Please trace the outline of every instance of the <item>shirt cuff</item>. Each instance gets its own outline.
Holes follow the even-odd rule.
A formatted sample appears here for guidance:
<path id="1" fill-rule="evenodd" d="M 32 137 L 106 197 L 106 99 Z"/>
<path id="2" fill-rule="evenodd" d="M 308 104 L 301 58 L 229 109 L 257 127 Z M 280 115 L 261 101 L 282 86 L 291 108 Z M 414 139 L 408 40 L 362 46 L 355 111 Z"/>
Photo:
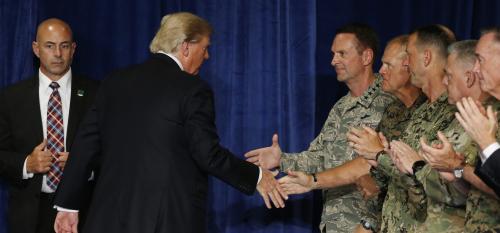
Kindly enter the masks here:
<path id="1" fill-rule="evenodd" d="M 27 170 L 27 161 L 28 157 L 26 157 L 26 158 L 23 165 L 23 174 L 22 178 L 24 179 L 28 179 L 33 177 L 35 175 L 32 173 L 28 173 Z"/>
<path id="2" fill-rule="evenodd" d="M 57 211 L 62 212 L 68 212 L 77 213 L 80 211 L 76 210 L 68 209 L 60 207 L 56 205 L 54 205 L 54 209 L 57 209 Z"/>
<path id="3" fill-rule="evenodd" d="M 263 168 L 259 167 L 259 175 L 258 179 L 257 184 L 258 185 L 262 177 L 262 169 Z"/>
<path id="4" fill-rule="evenodd" d="M 484 164 L 487 159 L 497 150 L 500 149 L 500 144 L 498 142 L 494 142 L 485 148 L 480 154 L 480 158 L 483 164 Z"/>

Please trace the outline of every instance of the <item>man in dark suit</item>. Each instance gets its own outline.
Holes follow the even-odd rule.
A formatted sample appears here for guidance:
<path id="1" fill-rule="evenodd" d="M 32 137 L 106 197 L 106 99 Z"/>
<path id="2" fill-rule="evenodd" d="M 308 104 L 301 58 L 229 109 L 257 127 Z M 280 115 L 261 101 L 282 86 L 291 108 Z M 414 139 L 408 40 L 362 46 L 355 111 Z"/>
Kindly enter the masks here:
<path id="1" fill-rule="evenodd" d="M 71 28 L 64 22 L 58 19 L 49 19 L 38 25 L 36 39 L 32 45 L 34 53 L 40 60 L 39 72 L 33 78 L 22 81 L 0 92 L 0 176 L 9 182 L 8 220 L 10 233 L 31 233 L 54 232 L 53 223 L 57 213 L 52 204 L 55 190 L 68 156 L 78 124 L 92 103 L 97 89 L 97 82 L 72 75 L 70 66 L 76 46 L 73 40 Z"/>
<path id="2" fill-rule="evenodd" d="M 486 110 L 479 104 L 475 103 L 471 98 L 461 100 L 457 105 L 458 111 L 457 118 L 460 122 L 466 131 L 475 141 L 481 149 L 480 160 L 475 172 L 488 186 L 494 190 L 497 196 L 500 196 L 500 145 L 497 141 L 496 137 L 498 126 L 496 114 L 493 110 L 492 106 L 488 106 Z M 477 59 L 474 68 L 475 74 L 479 77 L 481 89 L 494 97 L 497 101 L 500 100 L 500 74 L 499 70 L 500 64 L 500 28 L 494 28 L 483 31 L 475 50 Z"/>
<path id="3" fill-rule="evenodd" d="M 67 211 L 81 209 L 81 190 L 85 187 L 89 161 L 98 156 L 100 163 L 100 172 L 93 195 L 86 223 L 83 232 L 158 233 L 174 232 L 179 233 L 205 232 L 206 224 L 205 218 L 208 187 L 208 175 L 213 175 L 246 194 L 251 194 L 257 189 L 270 209 L 270 198 L 276 207 L 283 207 L 286 196 L 279 187 L 272 173 L 238 158 L 220 145 L 216 129 L 213 94 L 209 86 L 197 76 L 200 66 L 209 57 L 208 48 L 210 42 L 211 28 L 208 22 L 190 13 L 176 13 L 165 16 L 157 33 L 150 46 L 153 56 L 144 63 L 115 72 L 102 83 L 94 105 L 84 121 L 77 135 L 74 146 L 55 200 L 55 205 L 60 209 L 54 225 L 56 232 L 75 232 L 79 214 Z"/>

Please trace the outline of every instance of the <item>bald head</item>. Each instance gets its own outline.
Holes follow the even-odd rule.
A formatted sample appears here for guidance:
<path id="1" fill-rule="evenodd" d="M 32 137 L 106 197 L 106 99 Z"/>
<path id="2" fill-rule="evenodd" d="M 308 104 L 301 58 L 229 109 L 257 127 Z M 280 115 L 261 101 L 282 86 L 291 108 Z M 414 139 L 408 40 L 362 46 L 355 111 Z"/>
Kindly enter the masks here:
<path id="1" fill-rule="evenodd" d="M 72 31 L 69 25 L 65 22 L 59 19 L 55 18 L 51 18 L 46 20 L 45 20 L 39 24 L 37 28 L 36 41 L 39 41 L 41 36 L 42 37 L 48 33 L 64 33 L 69 35 L 71 39 L 69 40 L 73 43 L 73 36 Z"/>
<path id="2" fill-rule="evenodd" d="M 40 71 L 46 76 L 52 80 L 57 81 L 69 71 L 76 46 L 75 42 L 73 40 L 72 30 L 67 23 L 59 19 L 53 18 L 44 21 L 38 26 L 37 31 L 36 40 L 32 44 L 33 51 L 40 60 Z"/>

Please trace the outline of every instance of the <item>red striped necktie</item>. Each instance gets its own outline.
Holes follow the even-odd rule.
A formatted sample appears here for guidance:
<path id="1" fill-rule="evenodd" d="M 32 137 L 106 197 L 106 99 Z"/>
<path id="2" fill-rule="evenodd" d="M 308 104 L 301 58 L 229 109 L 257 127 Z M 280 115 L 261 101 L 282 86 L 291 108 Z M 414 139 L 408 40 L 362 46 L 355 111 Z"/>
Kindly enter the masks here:
<path id="1" fill-rule="evenodd" d="M 47 184 L 51 189 L 55 191 L 57 187 L 62 176 L 63 170 L 58 162 L 59 152 L 64 152 L 64 129 L 63 118 L 62 105 L 61 98 L 58 91 L 59 84 L 55 82 L 51 82 L 50 86 L 53 90 L 49 98 L 48 104 L 47 115 L 47 149 L 51 152 L 52 156 L 52 163 L 48 172 L 47 177 Z"/>

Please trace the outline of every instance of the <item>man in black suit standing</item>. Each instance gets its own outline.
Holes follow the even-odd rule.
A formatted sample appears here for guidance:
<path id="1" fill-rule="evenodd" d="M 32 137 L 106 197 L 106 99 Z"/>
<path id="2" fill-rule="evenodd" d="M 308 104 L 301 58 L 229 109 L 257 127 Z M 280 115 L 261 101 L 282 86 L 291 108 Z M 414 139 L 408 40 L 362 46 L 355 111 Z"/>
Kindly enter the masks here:
<path id="1" fill-rule="evenodd" d="M 69 25 L 58 19 L 53 18 L 43 21 L 37 28 L 36 40 L 32 44 L 33 51 L 40 60 L 39 72 L 33 78 L 22 81 L 3 90 L 0 94 L 0 176 L 8 181 L 9 189 L 8 213 L 9 233 L 38 233 L 53 232 L 53 222 L 57 213 L 53 206 L 54 193 L 56 189 L 71 148 L 73 139 L 80 120 L 91 105 L 97 90 L 97 82 L 81 78 L 72 74 L 70 66 L 76 46 Z"/>
<path id="2" fill-rule="evenodd" d="M 496 195 L 500 197 L 500 145 L 497 141 L 497 135 L 498 123 L 496 114 L 493 110 L 492 106 L 488 106 L 486 110 L 479 104 L 474 102 L 471 98 L 467 98 L 456 104 L 459 111 L 456 115 L 465 130 L 475 141 L 481 149 L 479 156 L 480 160 L 475 171 L 476 175 L 495 191 Z M 475 50 L 476 54 L 476 61 L 474 67 L 475 74 L 479 77 L 481 88 L 483 91 L 487 92 L 498 101 L 500 100 L 500 28 L 493 28 L 485 31 L 484 30 Z"/>
<path id="3" fill-rule="evenodd" d="M 271 209 L 270 198 L 276 207 L 284 207 L 283 199 L 287 198 L 280 188 L 271 172 L 238 158 L 220 145 L 216 129 L 213 94 L 209 86 L 197 76 L 202 63 L 209 58 L 208 47 L 210 43 L 211 27 L 204 19 L 189 13 L 176 13 L 165 16 L 157 33 L 150 46 L 152 57 L 144 63 L 115 72 L 102 83 L 94 105 L 83 122 L 76 138 L 74 147 L 56 197 L 55 204 L 59 210 L 54 227 L 57 232 L 75 232 L 78 221 L 78 213 L 68 211 L 81 209 L 80 192 L 85 186 L 85 175 L 88 171 L 87 164 L 94 158 L 100 158 L 100 172 L 92 198 L 87 220 L 83 228 L 83 232 L 158 233 L 174 232 L 179 233 L 205 232 L 206 203 L 208 188 L 208 175 L 213 175 L 246 194 L 252 194 L 256 188 L 264 199 L 267 207 Z"/>

